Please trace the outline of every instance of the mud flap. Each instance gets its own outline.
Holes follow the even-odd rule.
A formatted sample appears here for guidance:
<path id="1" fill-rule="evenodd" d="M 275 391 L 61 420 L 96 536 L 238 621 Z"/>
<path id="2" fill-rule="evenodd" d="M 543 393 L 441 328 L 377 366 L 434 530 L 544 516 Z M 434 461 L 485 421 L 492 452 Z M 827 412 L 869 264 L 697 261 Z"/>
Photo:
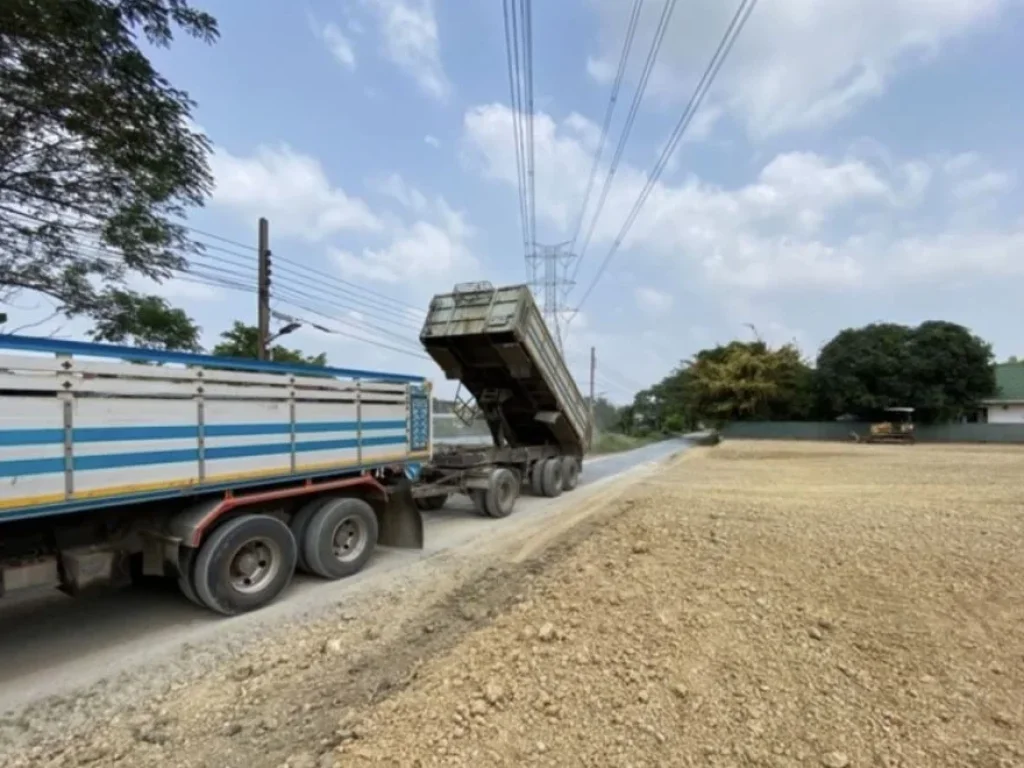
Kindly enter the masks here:
<path id="1" fill-rule="evenodd" d="M 404 479 L 387 487 L 388 498 L 379 515 L 379 530 L 378 541 L 381 545 L 405 548 L 423 549 L 424 545 L 424 531 L 422 515 L 414 500 L 412 493 L 412 484 Z"/>

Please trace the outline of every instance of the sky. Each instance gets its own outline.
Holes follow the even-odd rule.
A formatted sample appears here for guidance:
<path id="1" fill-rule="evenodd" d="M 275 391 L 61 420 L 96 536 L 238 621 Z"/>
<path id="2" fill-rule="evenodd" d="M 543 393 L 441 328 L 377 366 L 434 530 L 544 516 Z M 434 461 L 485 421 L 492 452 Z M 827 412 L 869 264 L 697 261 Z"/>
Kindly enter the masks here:
<path id="1" fill-rule="evenodd" d="M 915 323 L 935 318 L 962 323 L 993 344 L 998 358 L 1024 354 L 1019 322 L 1024 272 L 1023 143 L 1024 101 L 1011 73 L 1024 71 L 1024 3 L 1015 0 L 760 0 L 694 120 L 622 242 L 600 270 L 728 23 L 738 0 L 690 0 L 677 3 L 628 142 L 565 304 L 579 311 L 566 328 L 566 355 L 576 379 L 586 387 L 589 349 L 596 348 L 599 392 L 623 403 L 704 347 L 757 334 L 774 345 L 794 341 L 810 360 L 839 329 L 879 321 Z M 289 346 L 327 354 L 332 365 L 441 376 L 432 363 L 416 354 L 417 321 L 433 294 L 461 282 L 519 283 L 526 279 L 501 3 L 472 0 L 311 0 L 304 2 L 197 0 L 220 24 L 221 39 L 212 47 L 180 36 L 169 50 L 151 51 L 156 68 L 197 102 L 193 121 L 212 139 L 215 190 L 208 204 L 189 218 L 191 226 L 238 243 L 206 239 L 232 252 L 208 250 L 209 270 L 232 280 L 254 272 L 257 218 L 267 216 L 274 262 L 275 310 L 332 329 L 331 334 L 307 324 L 286 338 Z M 533 4 L 537 240 L 545 244 L 570 240 L 582 206 L 632 3 L 627 0 L 561 0 Z M 253 293 L 172 281 L 154 289 L 197 319 L 208 347 L 235 320 L 256 321 Z M 600 190 L 664 2 L 644 1 L 618 102 L 596 178 Z M 587 206 L 585 231 L 595 213 L 596 192 Z"/>

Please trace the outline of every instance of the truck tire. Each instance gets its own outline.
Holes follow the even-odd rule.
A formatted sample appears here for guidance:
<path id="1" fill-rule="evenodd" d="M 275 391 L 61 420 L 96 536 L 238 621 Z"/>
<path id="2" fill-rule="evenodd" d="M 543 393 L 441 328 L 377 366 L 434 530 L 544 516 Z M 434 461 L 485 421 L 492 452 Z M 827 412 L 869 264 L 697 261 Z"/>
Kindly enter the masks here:
<path id="1" fill-rule="evenodd" d="M 478 515 L 489 518 L 490 514 L 487 508 L 487 491 L 482 489 L 471 489 L 469 495 L 474 507 L 474 510 Z"/>
<path id="2" fill-rule="evenodd" d="M 529 473 L 529 480 L 530 490 L 533 495 L 538 497 L 545 496 L 543 482 L 543 472 L 546 460 L 542 459 L 535 462 L 532 466 Z"/>
<path id="3" fill-rule="evenodd" d="M 196 595 L 203 604 L 212 610 L 225 615 L 232 615 L 256 609 L 274 600 L 289 584 L 293 575 L 297 559 L 297 545 L 288 526 L 276 517 L 250 514 L 230 520 L 214 530 L 198 549 L 193 574 L 193 581 Z"/>
<path id="4" fill-rule="evenodd" d="M 335 498 L 329 500 L 315 513 L 306 530 L 302 546 L 305 560 L 313 573 L 327 579 L 336 580 L 360 571 L 372 554 L 378 539 L 378 521 L 372 508 L 365 500 L 354 498 Z"/>
<path id="5" fill-rule="evenodd" d="M 449 497 L 448 493 L 440 495 L 416 498 L 415 502 L 418 508 L 422 511 L 437 511 L 443 508 Z"/>
<path id="6" fill-rule="evenodd" d="M 543 495 L 550 498 L 554 498 L 560 496 L 563 490 L 563 462 L 561 457 L 547 459 L 543 462 L 542 475 L 542 487 Z"/>
<path id="7" fill-rule="evenodd" d="M 580 463 L 575 457 L 567 456 L 562 459 L 562 486 L 564 491 L 569 492 L 573 491 L 578 486 L 580 473 Z"/>
<path id="8" fill-rule="evenodd" d="M 179 589 L 188 600 L 199 607 L 205 607 L 195 592 L 194 572 L 197 550 L 190 547 L 180 547 L 178 557 L 178 576 L 177 583 Z"/>
<path id="9" fill-rule="evenodd" d="M 297 544 L 297 569 L 306 574 L 313 574 L 305 558 L 302 544 L 305 540 L 306 530 L 315 513 L 319 511 L 331 497 L 318 497 L 307 502 L 298 510 L 292 518 L 289 525 L 294 539 Z"/>
<path id="10" fill-rule="evenodd" d="M 489 486 L 486 492 L 485 507 L 488 515 L 493 518 L 504 518 L 512 513 L 519 491 L 519 480 L 515 472 L 510 469 L 502 467 L 494 470 L 490 475 Z"/>

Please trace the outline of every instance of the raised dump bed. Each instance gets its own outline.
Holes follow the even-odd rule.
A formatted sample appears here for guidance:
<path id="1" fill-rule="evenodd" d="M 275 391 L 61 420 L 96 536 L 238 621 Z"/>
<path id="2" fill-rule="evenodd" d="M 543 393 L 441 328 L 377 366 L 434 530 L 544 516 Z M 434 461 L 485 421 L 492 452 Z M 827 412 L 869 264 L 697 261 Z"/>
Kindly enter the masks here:
<path id="1" fill-rule="evenodd" d="M 458 380 L 473 395 L 498 445 L 516 448 L 547 446 L 556 447 L 560 454 L 581 459 L 589 442 L 591 427 L 588 405 L 579 390 L 526 284 L 497 288 L 485 282 L 457 286 L 453 292 L 434 296 L 421 335 L 421 343 L 450 380 Z"/>

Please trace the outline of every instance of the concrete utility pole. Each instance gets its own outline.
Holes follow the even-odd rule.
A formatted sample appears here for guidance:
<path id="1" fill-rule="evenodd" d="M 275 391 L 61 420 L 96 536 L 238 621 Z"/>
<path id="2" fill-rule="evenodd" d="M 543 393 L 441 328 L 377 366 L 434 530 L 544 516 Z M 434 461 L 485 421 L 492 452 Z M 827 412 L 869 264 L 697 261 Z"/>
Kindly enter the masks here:
<path id="1" fill-rule="evenodd" d="M 589 448 L 593 449 L 594 434 L 596 430 L 595 417 L 595 385 L 596 363 L 596 349 L 592 345 L 590 353 L 590 375 L 589 390 L 590 422 L 591 426 L 590 435 L 590 443 Z"/>
<path id="2" fill-rule="evenodd" d="M 257 336 L 257 356 L 259 360 L 266 360 L 269 341 L 270 307 L 270 286 L 271 280 L 268 219 L 260 217 L 258 225 L 258 313 Z"/>

